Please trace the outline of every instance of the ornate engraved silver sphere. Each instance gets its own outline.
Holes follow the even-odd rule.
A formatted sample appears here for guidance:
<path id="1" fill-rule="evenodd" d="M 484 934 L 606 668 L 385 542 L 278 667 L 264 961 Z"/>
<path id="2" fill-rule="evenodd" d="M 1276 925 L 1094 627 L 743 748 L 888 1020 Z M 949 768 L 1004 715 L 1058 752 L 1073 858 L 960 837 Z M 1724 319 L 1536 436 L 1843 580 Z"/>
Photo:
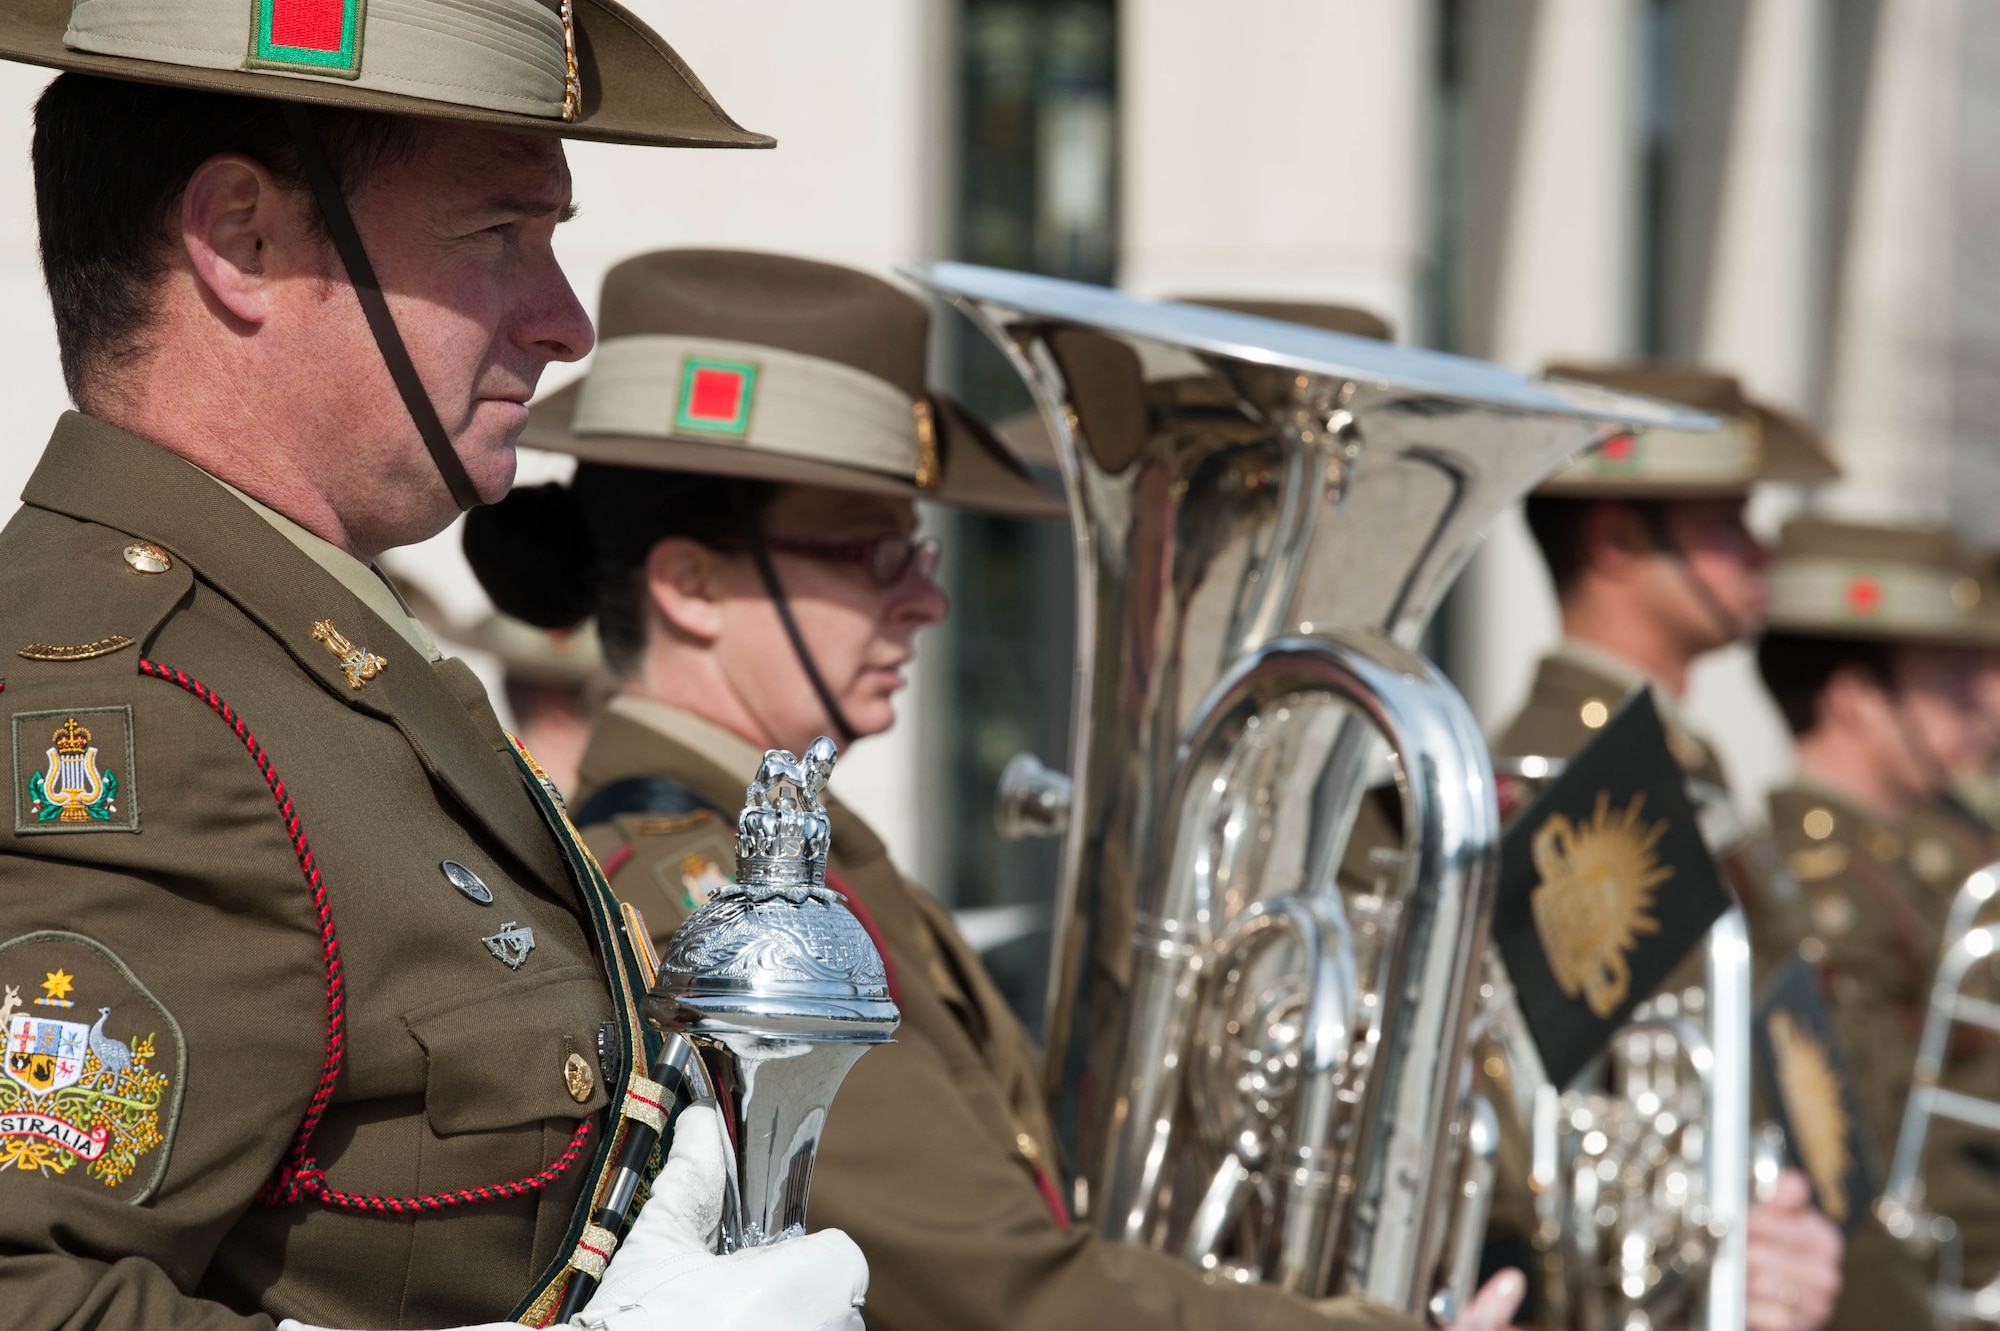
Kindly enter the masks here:
<path id="1" fill-rule="evenodd" d="M 802 1226 L 814 1158 L 829 1106 L 848 1070 L 869 1047 L 889 1040 L 901 1017 L 889 994 L 883 958 L 840 894 L 824 884 L 832 828 L 821 798 L 838 750 L 822 736 L 800 757 L 782 749 L 768 752 L 748 790 L 738 825 L 737 882 L 716 892 L 677 932 L 667 947 L 653 995 L 656 1011 L 700 1049 L 732 1122 L 737 1194 L 724 1212 L 724 1250 L 770 1242 Z"/>

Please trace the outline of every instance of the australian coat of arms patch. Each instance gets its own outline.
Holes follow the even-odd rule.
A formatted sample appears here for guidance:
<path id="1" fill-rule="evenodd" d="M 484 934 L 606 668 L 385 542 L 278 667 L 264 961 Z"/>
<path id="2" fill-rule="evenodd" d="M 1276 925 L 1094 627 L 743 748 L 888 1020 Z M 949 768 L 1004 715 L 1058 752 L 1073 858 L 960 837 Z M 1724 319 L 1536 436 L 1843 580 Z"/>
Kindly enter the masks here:
<path id="1" fill-rule="evenodd" d="M 87 937 L 63 932 L 32 933 L 0 945 L 0 1120 L 0 1176 L 14 1170 L 100 1185 L 122 1200 L 137 1204 L 150 1196 L 164 1170 L 185 1075 L 184 1045 L 178 1024 L 114 954 Z"/>
<path id="2" fill-rule="evenodd" d="M 138 830 L 138 806 L 134 783 L 133 722 L 130 706 L 18 713 L 11 718 L 15 783 L 15 832 L 19 834 Z"/>

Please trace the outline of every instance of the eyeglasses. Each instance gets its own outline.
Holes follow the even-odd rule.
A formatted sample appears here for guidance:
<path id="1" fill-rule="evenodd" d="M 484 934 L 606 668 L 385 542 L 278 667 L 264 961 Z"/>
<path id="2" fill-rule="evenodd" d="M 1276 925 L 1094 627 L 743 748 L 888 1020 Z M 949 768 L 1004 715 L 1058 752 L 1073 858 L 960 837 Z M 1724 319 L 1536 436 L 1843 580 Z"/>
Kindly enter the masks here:
<path id="1" fill-rule="evenodd" d="M 853 564 L 863 568 L 877 588 L 895 587 L 914 570 L 919 577 L 928 578 L 935 570 L 940 552 L 940 542 L 934 537 L 915 538 L 899 535 L 854 542 L 820 542 L 767 537 L 765 543 L 770 550 L 829 562 Z"/>

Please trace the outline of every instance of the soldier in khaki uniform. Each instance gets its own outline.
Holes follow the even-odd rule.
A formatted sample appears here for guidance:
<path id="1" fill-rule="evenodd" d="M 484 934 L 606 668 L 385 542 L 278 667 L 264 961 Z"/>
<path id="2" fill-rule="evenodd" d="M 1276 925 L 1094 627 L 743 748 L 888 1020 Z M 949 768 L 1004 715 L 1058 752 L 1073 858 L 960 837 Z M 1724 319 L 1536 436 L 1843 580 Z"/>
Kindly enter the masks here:
<path id="1" fill-rule="evenodd" d="M 1742 522 L 1751 488 L 1765 482 L 1815 483 L 1838 474 L 1814 430 L 1782 412 L 1749 399 L 1732 376 L 1683 367 L 1557 365 L 1549 373 L 1685 403 L 1716 414 L 1721 428 L 1711 435 L 1652 430 L 1618 438 L 1544 483 L 1527 501 L 1527 520 L 1555 581 L 1565 640 L 1539 664 L 1527 701 L 1492 743 L 1496 760 L 1534 756 L 1566 760 L 1581 749 L 1634 689 L 1650 688 L 1675 757 L 1690 778 L 1727 793 L 1728 779 L 1714 750 L 1689 728 L 1678 702 L 1694 660 L 1756 631 L 1763 612 L 1768 555 Z M 1781 1185 L 1779 1197 L 1753 1208 L 1751 1327 L 1815 1327 L 1827 1318 L 1839 1288 L 1840 1239 L 1829 1222 L 1808 1208 L 1804 1177 L 1792 1173 Z M 1736 857 L 1729 876 L 1744 900 L 1760 962 L 1767 965 L 1799 943 L 1797 887 L 1779 871 L 1769 839 L 1756 836 Z M 1508 1184 L 1525 1178 L 1527 1143 L 1511 1131 L 1502 1140 L 1502 1187 L 1491 1233 L 1497 1241 L 1528 1233 L 1533 1223 L 1529 1194 Z M 1700 982 L 1696 956 L 1669 988 Z"/>
<path id="2" fill-rule="evenodd" d="M 461 507 L 505 493 L 527 399 L 546 364 L 588 352 L 592 329 L 552 258 L 553 227 L 570 202 L 560 137 L 754 147 L 657 36 L 609 1 L 462 0 L 450 8 L 267 0 L 20 0 L 0 13 L 0 55 L 66 69 L 39 99 L 34 148 L 42 247 L 68 386 L 80 409 L 61 418 L 0 544 L 0 701 L 9 745 L 0 862 L 0 1316 L 9 1328 L 462 1327 L 511 1317 L 542 1325 L 576 1269 L 604 1273 L 593 1314 L 618 1331 L 685 1325 L 848 1326 L 867 1276 L 853 1244 L 834 1234 L 723 1259 L 704 1251 L 723 1176 L 713 1111 L 691 1111 L 639 1224 L 606 1269 L 583 1238 L 648 1057 L 636 1004 L 647 980 L 624 920 L 531 761 L 509 741 L 465 665 L 443 657 L 371 563 L 378 552 L 440 531 Z"/>
<path id="3" fill-rule="evenodd" d="M 1493 742 L 1495 756 L 1568 757 L 1580 749 L 1633 688 L 1651 687 L 1675 756 L 1691 779 L 1728 791 L 1728 778 L 1713 748 L 1688 727 L 1679 702 L 1695 660 L 1754 634 L 1762 621 L 1769 556 L 1742 522 L 1751 489 L 1759 483 L 1820 483 L 1838 474 L 1815 431 L 1792 416 L 1747 398 L 1732 376 L 1679 367 L 1642 366 L 1607 368 L 1555 365 L 1550 373 L 1682 402 L 1715 413 L 1723 424 L 1713 437 L 1649 431 L 1616 439 L 1539 487 L 1527 502 L 1527 520 L 1548 566 L 1561 604 L 1564 642 L 1540 662 L 1526 702 Z M 1761 963 L 1790 953 L 1803 935 L 1797 887 L 1779 873 L 1735 874 Z"/>
<path id="4" fill-rule="evenodd" d="M 534 623 L 562 626 L 595 612 L 609 661 L 623 679 L 584 756 L 579 814 L 621 897 L 641 906 L 662 936 L 729 872 L 742 766 L 768 745 L 800 749 L 819 732 L 850 740 L 888 729 L 915 631 L 943 617 L 946 604 L 929 576 L 937 548 L 913 537 L 918 499 L 1022 516 L 1062 511 L 976 423 L 924 385 L 928 314 L 913 298 L 863 273 L 771 255 L 671 251 L 630 260 L 608 278 L 601 311 L 604 342 L 588 379 L 537 408 L 527 441 L 584 459 L 571 486 L 523 492 L 468 524 L 466 550 L 499 607 Z M 892 1328 L 1318 1327 L 1409 1324 L 1401 1317 L 1345 1299 L 1320 1308 L 1268 1286 L 1217 1285 L 1166 1254 L 1103 1242 L 1069 1219 L 1037 1052 L 943 909 L 903 878 L 853 811 L 830 803 L 835 835 L 828 874 L 882 943 L 903 1019 L 896 1043 L 868 1054 L 849 1075 L 828 1121 L 814 1176 L 812 1220 L 852 1231 L 870 1259 L 869 1325 Z M 1503 1323 L 1515 1290 L 1503 1280 L 1460 1322 L 1468 1327 Z M 550 563 L 540 550 L 582 552 Z"/>
<path id="5" fill-rule="evenodd" d="M 1996 619 L 1965 553 L 1949 532 L 1802 521 L 1788 525 L 1773 578 L 1769 630 L 1759 649 L 1759 668 L 1796 738 L 1800 775 L 1770 797 L 1772 825 L 1793 874 L 1806 886 L 1814 936 L 1823 942 L 1835 1013 L 1883 1164 L 1888 1161 L 1901 1122 L 1951 894 L 1913 868 L 1912 836 L 1937 834 L 1911 817 L 1946 790 L 1950 771 L 1976 761 L 1985 742 L 1975 684 L 1984 646 L 1994 640 Z M 1983 1283 L 2000 1269 L 2000 1174 L 1994 1170 L 1991 1137 L 1938 1123 L 1925 1162 L 1926 1206 L 1955 1220 L 1965 1240 L 1965 1280 Z M 2000 1091 L 2000 1051 L 1989 1038 L 1955 1040 L 1944 1080 L 1953 1088 L 1991 1097 Z"/>

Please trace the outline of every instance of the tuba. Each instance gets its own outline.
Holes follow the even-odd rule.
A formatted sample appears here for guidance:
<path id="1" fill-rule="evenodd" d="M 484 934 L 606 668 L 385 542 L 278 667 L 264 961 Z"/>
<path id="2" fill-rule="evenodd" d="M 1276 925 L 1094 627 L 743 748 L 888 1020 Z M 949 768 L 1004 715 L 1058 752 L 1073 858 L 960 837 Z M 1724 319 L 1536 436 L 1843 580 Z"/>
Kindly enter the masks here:
<path id="1" fill-rule="evenodd" d="M 1493 1138 L 1491 1109 L 1474 1102 L 1465 1050 L 1496 877 L 1497 814 L 1487 753 L 1463 699 L 1413 648 L 1486 523 L 1536 481 L 1618 428 L 1669 420 L 1700 429 L 1704 417 L 1591 388 L 1537 384 L 1493 366 L 1217 310 L 1137 300 L 1100 288 L 952 263 L 912 270 L 991 336 L 1029 385 L 1058 452 L 1077 540 L 1078 660 L 1068 783 L 1025 763 L 1010 769 L 1003 823 L 1065 834 L 1049 1011 L 1049 1093 L 1072 1164 L 1074 1211 L 1104 1239 L 1170 1251 L 1219 1279 L 1269 1283 L 1312 1297 L 1346 1292 L 1449 1319 L 1475 1273 Z M 1351 830 L 1365 817 L 1388 890 L 1342 886 Z M 1363 795 L 1389 775 L 1402 822 Z"/>

